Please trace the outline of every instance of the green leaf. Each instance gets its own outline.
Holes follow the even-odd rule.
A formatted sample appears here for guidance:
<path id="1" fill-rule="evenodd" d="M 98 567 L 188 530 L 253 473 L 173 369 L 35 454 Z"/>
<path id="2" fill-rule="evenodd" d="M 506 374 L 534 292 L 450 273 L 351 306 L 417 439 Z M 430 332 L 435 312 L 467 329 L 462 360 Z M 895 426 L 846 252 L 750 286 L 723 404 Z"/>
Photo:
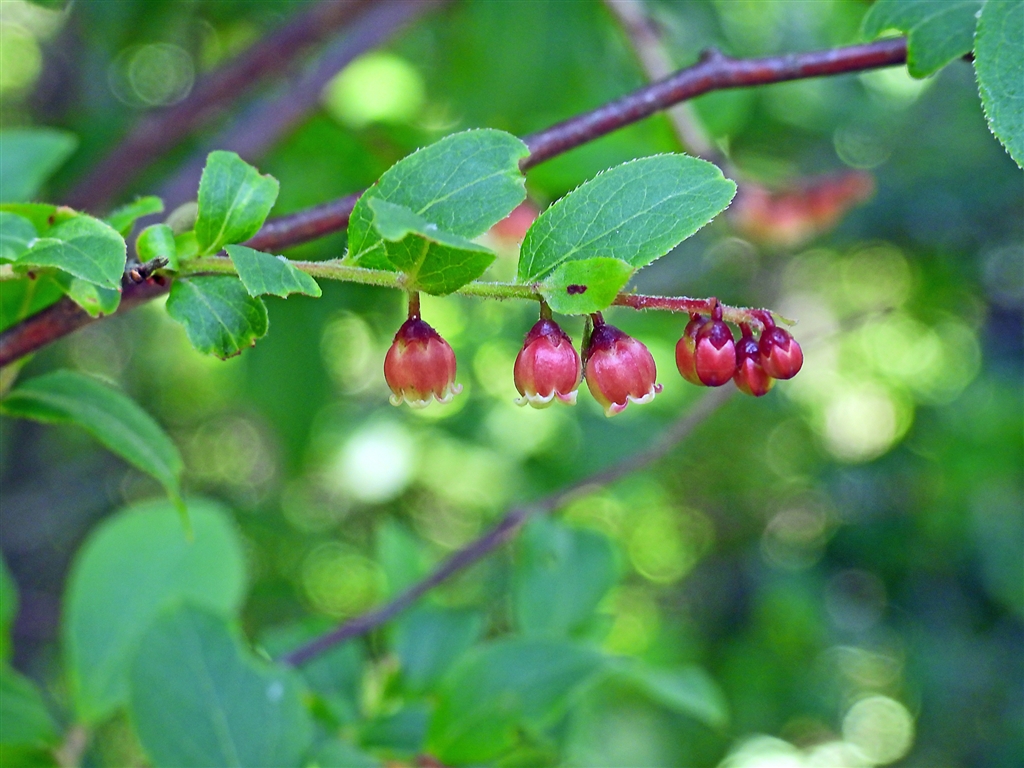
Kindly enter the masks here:
<path id="1" fill-rule="evenodd" d="M 414 702 L 406 705 L 396 712 L 374 718 L 365 723 L 361 729 L 360 742 L 364 746 L 378 751 L 382 750 L 392 757 L 410 759 L 415 758 L 422 751 L 429 723 L 430 713 L 424 704 Z"/>
<path id="2" fill-rule="evenodd" d="M 52 274 L 41 274 L 33 280 L 27 278 L 22 280 L 4 281 L 0 286 L 0 331 L 5 330 L 21 320 L 51 305 L 62 298 L 63 293 Z"/>
<path id="3" fill-rule="evenodd" d="M 404 686 L 409 692 L 420 693 L 425 692 L 438 682 L 453 664 L 479 639 L 484 625 L 482 616 L 475 611 L 452 609 L 424 604 L 413 609 L 396 622 L 394 629 L 394 649 L 400 659 Z"/>
<path id="4" fill-rule="evenodd" d="M 44 237 L 37 239 L 27 251 L 21 255 L 17 263 L 18 268 L 33 267 L 54 267 L 87 281 L 112 290 L 120 290 L 126 259 L 126 244 L 120 234 L 106 223 L 86 215 L 81 214 L 51 228 Z"/>
<path id="5" fill-rule="evenodd" d="M 36 685 L 29 679 L 19 674 L 4 664 L 0 669 L 0 742 L 2 746 L 47 746 L 58 743 L 58 729 Z"/>
<path id="6" fill-rule="evenodd" d="M 452 292 L 481 275 L 495 258 L 491 251 L 464 238 L 442 230 L 406 207 L 377 199 L 371 199 L 368 204 L 374 215 L 374 226 L 384 239 L 389 263 L 408 276 L 407 287 L 436 295 L 444 295 Z"/>
<path id="7" fill-rule="evenodd" d="M 551 724 L 563 713 L 572 694 L 601 667 L 602 659 L 598 653 L 566 643 L 547 640 L 512 638 L 481 646 L 465 655 L 447 678 L 440 694 L 428 736 L 428 751 L 445 764 L 476 763 L 492 760 L 515 745 L 520 728 L 537 730 Z"/>
<path id="8" fill-rule="evenodd" d="M 602 173 L 559 200 L 538 217 L 525 236 L 521 249 L 518 274 L 520 282 L 531 283 L 544 278 L 564 262 L 602 257 L 617 258 L 639 269 L 660 257 L 697 231 L 727 207 L 735 194 L 736 186 L 711 163 L 683 155 L 659 155 L 631 161 Z"/>
<path id="9" fill-rule="evenodd" d="M 159 197 L 153 196 L 138 197 L 135 201 L 118 208 L 108 215 L 105 220 L 110 226 L 119 231 L 122 236 L 126 237 L 130 234 L 135 222 L 138 218 L 163 212 L 164 208 L 163 202 Z"/>
<path id="10" fill-rule="evenodd" d="M 283 768 L 299 765 L 313 737 L 312 723 L 303 704 L 304 689 L 297 673 L 285 667 L 263 663 L 244 647 L 225 619 L 185 603 L 159 618 L 143 636 L 131 673 L 130 709 L 133 723 L 142 745 L 156 766 L 170 768 L 206 767 Z"/>
<path id="11" fill-rule="evenodd" d="M 349 244 L 348 261 L 368 268 L 394 269 L 388 257 L 394 247 L 382 242 L 373 226 L 374 214 L 368 203 L 377 199 L 406 207 L 442 231 L 464 238 L 476 238 L 506 216 L 525 198 L 525 180 L 519 169 L 519 161 L 528 155 L 528 149 L 519 139 L 503 131 L 483 129 L 453 134 L 404 158 L 381 176 L 380 180 L 361 197 L 353 210 L 348 229 Z"/>
<path id="12" fill-rule="evenodd" d="M 251 297 L 240 280 L 232 276 L 177 278 L 172 285 L 166 308 L 171 317 L 183 325 L 190 341 L 197 350 L 224 359 L 234 356 L 266 334 L 268 327 L 267 310 L 261 299 Z"/>
<path id="13" fill-rule="evenodd" d="M 964 55 L 972 50 L 977 16 L 984 0 L 877 0 L 868 10 L 863 21 L 862 30 L 866 39 L 872 39 L 891 29 L 897 29 L 908 36 L 908 71 L 914 78 L 923 78 L 939 70 L 951 61 Z"/>
<path id="14" fill-rule="evenodd" d="M 63 272 L 59 272 L 54 275 L 55 280 L 65 294 L 81 307 L 92 317 L 99 317 L 111 314 L 118 308 L 121 298 L 122 292 L 100 287 Z"/>
<path id="15" fill-rule="evenodd" d="M 155 224 L 145 228 L 136 239 L 136 252 L 139 259 L 144 262 L 157 258 L 165 258 L 172 269 L 178 269 L 178 257 L 175 236 L 171 227 L 165 224 Z"/>
<path id="16" fill-rule="evenodd" d="M 664 669 L 651 666 L 637 659 L 629 659 L 613 665 L 614 672 L 618 678 L 635 686 L 652 700 L 672 711 L 692 717 L 709 726 L 718 729 L 724 728 L 729 722 L 728 706 L 722 691 L 712 678 L 700 667 L 692 666 Z"/>
<path id="17" fill-rule="evenodd" d="M 13 213 L 30 221 L 38 234 L 45 234 L 50 227 L 60 222 L 78 215 L 74 210 L 65 207 L 59 208 L 55 205 L 42 203 L 0 203 L 0 211 Z"/>
<path id="18" fill-rule="evenodd" d="M 279 182 L 270 175 L 263 175 L 233 152 L 215 151 L 209 154 L 199 185 L 198 212 L 195 229 L 201 255 L 211 255 L 222 249 L 224 245 L 243 242 L 257 233 L 276 201 L 279 189 Z"/>
<path id="19" fill-rule="evenodd" d="M 79 552 L 69 577 L 62 628 L 64 656 L 79 717 L 90 723 L 98 722 L 127 702 L 129 669 L 141 638 L 162 611 L 185 600 L 225 616 L 235 616 L 241 605 L 245 588 L 244 556 L 239 538 L 225 510 L 212 502 L 189 500 L 192 538 L 183 530 L 174 507 L 163 501 L 151 502 L 124 509 L 104 521 L 92 532 Z"/>
<path id="20" fill-rule="evenodd" d="M 0 261 L 16 261 L 20 255 L 28 249 L 28 244 L 37 237 L 37 231 L 29 220 L 16 214 L 0 210 Z"/>
<path id="21" fill-rule="evenodd" d="M 590 259 L 569 261 L 562 264 L 540 283 L 539 291 L 553 310 L 563 314 L 585 314 L 601 311 L 610 306 L 618 294 L 623 289 L 635 270 L 630 264 L 615 258 L 598 257 Z"/>
<path id="22" fill-rule="evenodd" d="M 0 557 L 0 662 L 6 661 L 10 658 L 11 648 L 10 631 L 17 614 L 18 606 L 17 586 L 4 561 Z"/>
<path id="23" fill-rule="evenodd" d="M 375 757 L 362 751 L 355 746 L 337 739 L 333 739 L 324 743 L 317 751 L 311 763 L 309 768 L 382 768 L 382 762 Z"/>
<path id="24" fill-rule="evenodd" d="M 177 449 L 156 421 L 132 400 L 113 387 L 85 374 L 64 370 L 60 370 L 24 381 L 0 401 L 0 413 L 50 423 L 71 423 L 83 428 L 107 448 L 134 466 L 158 479 L 173 499 L 179 499 L 179 482 L 183 464 Z"/>
<path id="25" fill-rule="evenodd" d="M 315 297 L 321 296 L 322 292 L 319 286 L 312 277 L 302 272 L 282 256 L 274 256 L 241 245 L 228 245 L 226 250 L 237 270 L 239 277 L 251 297 L 269 294 L 284 298 L 293 293 L 298 293 Z"/>
<path id="26" fill-rule="evenodd" d="M 8 129 L 0 132 L 0 202 L 13 202 L 27 201 L 35 195 L 46 180 L 67 160 L 78 144 L 77 138 L 70 133 L 48 128 L 32 128 L 28 129 Z"/>
<path id="27" fill-rule="evenodd" d="M 514 598 L 517 621 L 524 634 L 536 636 L 566 637 L 582 629 L 592 618 L 597 605 L 617 579 L 615 553 L 608 539 L 595 531 L 573 528 L 552 520 L 537 517 L 524 531 L 519 543 L 514 576 Z"/>
<path id="28" fill-rule="evenodd" d="M 1024 167 L 1024 73 L 1024 56 L 1020 53 L 1024 36 L 1024 0 L 987 0 L 979 17 L 975 47 L 975 68 L 983 107 L 991 130 L 1019 166 Z"/>

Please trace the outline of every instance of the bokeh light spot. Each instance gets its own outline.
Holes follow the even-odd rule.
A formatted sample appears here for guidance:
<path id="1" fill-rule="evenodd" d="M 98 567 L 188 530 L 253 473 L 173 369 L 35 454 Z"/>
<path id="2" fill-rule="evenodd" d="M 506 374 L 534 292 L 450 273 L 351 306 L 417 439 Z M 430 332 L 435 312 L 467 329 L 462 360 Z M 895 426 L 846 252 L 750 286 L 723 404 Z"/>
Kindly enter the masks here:
<path id="1" fill-rule="evenodd" d="M 391 53 L 375 52 L 359 58 L 344 69 L 326 85 L 323 95 L 323 103 L 328 112 L 341 122 L 355 128 L 362 128 L 374 122 L 409 122 L 417 116 L 424 102 L 425 90 L 422 77 L 409 62 Z"/>
<path id="2" fill-rule="evenodd" d="M 318 611 L 336 617 L 350 616 L 368 608 L 386 591 L 386 579 L 383 572 L 375 562 L 361 555 L 355 550 L 336 542 L 327 542 L 313 549 L 303 560 L 301 572 L 302 584 L 307 597 Z"/>
<path id="3" fill-rule="evenodd" d="M 412 478 L 416 454 L 414 440 L 405 427 L 391 421 L 379 421 L 368 424 L 352 435 L 339 451 L 334 466 L 333 478 L 340 490 L 346 491 L 357 500 L 367 503 L 379 503 L 395 498 L 403 492 Z"/>
<path id="4" fill-rule="evenodd" d="M 851 707 L 844 718 L 842 728 L 845 740 L 856 746 L 872 763 L 884 765 L 898 760 L 908 752 L 914 740 L 914 723 L 909 711 L 900 703 L 886 696 L 870 696 L 859 701 Z"/>

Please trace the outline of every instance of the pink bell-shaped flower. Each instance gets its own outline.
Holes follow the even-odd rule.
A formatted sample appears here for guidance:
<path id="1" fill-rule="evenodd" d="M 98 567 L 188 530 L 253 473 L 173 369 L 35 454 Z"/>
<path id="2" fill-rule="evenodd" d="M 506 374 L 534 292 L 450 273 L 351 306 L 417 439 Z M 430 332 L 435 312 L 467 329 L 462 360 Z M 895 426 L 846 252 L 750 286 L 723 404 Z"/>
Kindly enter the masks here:
<path id="1" fill-rule="evenodd" d="M 652 355 L 644 344 L 611 325 L 604 323 L 598 316 L 585 351 L 585 376 L 589 390 L 604 409 L 606 416 L 612 417 L 625 409 L 630 402 L 647 404 L 662 390 L 662 386 L 656 383 L 656 366 Z"/>
<path id="2" fill-rule="evenodd" d="M 771 323 L 769 319 L 761 335 L 759 347 L 762 366 L 767 373 L 774 378 L 782 380 L 789 379 L 795 376 L 801 368 L 803 363 L 803 355 L 801 347 L 789 333 Z"/>
<path id="3" fill-rule="evenodd" d="M 722 309 L 720 304 L 716 304 L 713 310 L 711 321 L 703 325 L 696 336 L 695 357 L 695 370 L 699 379 L 704 385 L 714 387 L 720 386 L 731 380 L 736 370 L 736 350 L 732 332 L 722 319 Z"/>
<path id="4" fill-rule="evenodd" d="M 514 364 L 514 382 L 521 396 L 514 401 L 520 406 L 528 404 L 535 408 L 546 408 L 556 400 L 569 405 L 575 404 L 582 375 L 581 361 L 568 335 L 553 320 L 541 318 L 528 333 Z"/>
<path id="5" fill-rule="evenodd" d="M 733 380 L 739 390 L 746 394 L 757 397 L 765 395 L 771 388 L 775 380 L 766 373 L 762 367 L 758 343 L 752 336 L 749 326 L 742 325 L 742 338 L 736 344 L 736 366 Z"/>
<path id="6" fill-rule="evenodd" d="M 453 350 L 430 325 L 413 314 L 399 329 L 384 360 L 384 376 L 393 393 L 390 400 L 393 405 L 399 405 L 404 401 L 414 408 L 423 408 L 434 399 L 440 403 L 447 403 L 462 390 L 461 385 L 455 383 L 456 361 Z"/>
<path id="7" fill-rule="evenodd" d="M 675 355 L 678 370 L 684 379 L 699 386 L 704 386 L 697 374 L 695 354 L 696 346 L 696 337 L 702 326 L 710 321 L 696 313 L 691 315 L 691 319 L 685 328 L 682 336 L 677 343 Z"/>

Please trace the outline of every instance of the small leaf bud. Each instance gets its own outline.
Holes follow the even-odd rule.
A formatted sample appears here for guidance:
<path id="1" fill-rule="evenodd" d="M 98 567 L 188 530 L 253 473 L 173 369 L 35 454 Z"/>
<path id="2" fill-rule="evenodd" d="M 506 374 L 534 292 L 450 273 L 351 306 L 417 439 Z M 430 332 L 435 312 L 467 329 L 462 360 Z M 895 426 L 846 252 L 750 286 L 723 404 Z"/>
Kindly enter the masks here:
<path id="1" fill-rule="evenodd" d="M 625 409 L 630 402 L 647 404 L 662 390 L 662 386 L 656 383 L 656 366 L 653 357 L 644 344 L 613 326 L 601 322 L 593 328 L 585 352 L 585 376 L 589 390 L 604 409 L 606 416 L 613 416 Z"/>
<path id="2" fill-rule="evenodd" d="M 514 382 L 521 396 L 514 401 L 520 406 L 528 404 L 535 408 L 546 408 L 556 400 L 569 405 L 575 404 L 582 375 L 581 361 L 568 335 L 552 320 L 541 318 L 526 335 L 523 346 L 516 359 L 514 367 Z"/>
<path id="3" fill-rule="evenodd" d="M 385 358 L 384 367 L 385 379 L 393 393 L 390 400 L 393 405 L 399 405 L 404 401 L 414 408 L 422 408 L 429 404 L 432 398 L 441 403 L 447 403 L 462 390 L 461 385 L 455 383 L 456 361 L 453 350 L 430 325 L 413 315 L 399 329 Z"/>

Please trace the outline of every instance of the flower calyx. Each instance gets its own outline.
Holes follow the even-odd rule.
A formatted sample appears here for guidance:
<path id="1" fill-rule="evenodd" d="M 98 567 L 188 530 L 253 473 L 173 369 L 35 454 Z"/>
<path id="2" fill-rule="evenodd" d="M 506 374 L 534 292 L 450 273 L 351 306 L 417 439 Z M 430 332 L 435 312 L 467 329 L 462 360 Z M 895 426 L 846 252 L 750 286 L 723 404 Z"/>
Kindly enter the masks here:
<path id="1" fill-rule="evenodd" d="M 514 365 L 514 382 L 521 396 L 514 401 L 519 406 L 529 405 L 535 408 L 546 408 L 556 401 L 569 405 L 575 405 L 582 376 L 581 359 L 572 344 L 570 337 L 552 319 L 542 318 L 528 332 Z"/>
<path id="2" fill-rule="evenodd" d="M 584 349 L 584 373 L 589 390 L 604 409 L 606 416 L 612 417 L 624 410 L 630 402 L 641 404 L 649 402 L 662 390 L 662 386 L 656 383 L 656 366 L 652 355 L 644 344 L 613 326 L 604 323 L 599 314 L 594 315 L 595 324 Z"/>

